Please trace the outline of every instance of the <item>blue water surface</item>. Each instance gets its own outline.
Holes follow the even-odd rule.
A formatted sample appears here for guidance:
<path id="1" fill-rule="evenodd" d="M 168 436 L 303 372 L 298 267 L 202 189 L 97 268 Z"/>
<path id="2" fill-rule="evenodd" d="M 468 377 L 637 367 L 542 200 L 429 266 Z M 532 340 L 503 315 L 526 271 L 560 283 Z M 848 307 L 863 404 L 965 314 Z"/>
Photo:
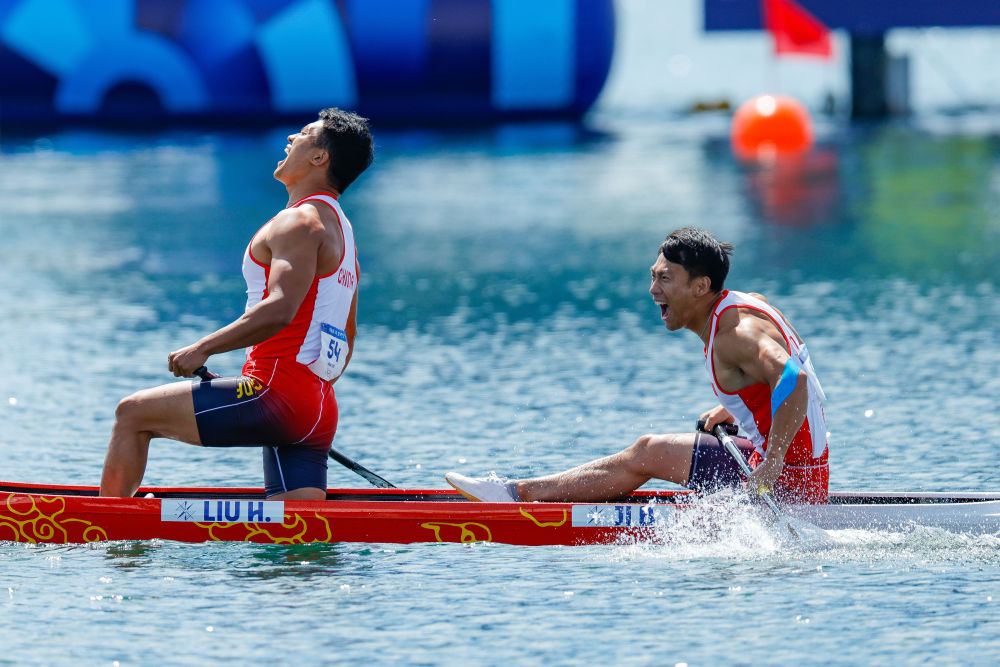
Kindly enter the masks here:
<path id="1" fill-rule="evenodd" d="M 584 126 L 541 124 L 461 131 L 384 131 L 376 127 L 378 161 L 341 200 L 356 229 L 362 271 L 356 351 L 347 375 L 336 385 L 342 418 L 335 445 L 402 487 L 443 488 L 446 470 L 519 476 L 552 472 L 617 450 L 644 433 L 689 430 L 700 413 L 714 404 L 695 335 L 666 332 L 646 291 L 658 241 L 677 226 L 702 225 L 737 246 L 729 287 L 766 293 L 805 337 L 827 392 L 833 489 L 875 491 L 1000 490 L 998 466 L 1000 190 L 997 119 L 954 117 L 854 128 L 821 125 L 819 145 L 803 159 L 741 166 L 729 154 L 725 117 L 675 117 L 597 112 Z M 537 547 L 479 544 L 190 545 L 159 541 L 76 546 L 0 545 L 0 663 L 175 664 L 207 663 L 632 664 L 986 664 L 1000 654 L 1000 537 L 963 535 L 910 526 L 883 533 L 840 531 L 833 547 L 807 551 L 778 543 L 766 526 L 748 525 L 737 513 L 730 534 L 669 546 Z M 290 128 L 241 132 L 173 131 L 125 134 L 63 129 L 40 135 L 4 135 L 0 144 L 0 314 L 0 478 L 17 481 L 97 484 L 116 402 L 137 388 L 168 382 L 166 354 L 239 316 L 245 294 L 238 263 L 250 235 L 286 202 L 271 174 Z M 157 440 L 144 481 L 152 485 L 260 485 L 259 453 L 250 449 L 208 450 Z M 346 470 L 330 467 L 331 487 L 365 485 Z M 238 371 L 238 351 L 211 360 L 217 373 Z"/>

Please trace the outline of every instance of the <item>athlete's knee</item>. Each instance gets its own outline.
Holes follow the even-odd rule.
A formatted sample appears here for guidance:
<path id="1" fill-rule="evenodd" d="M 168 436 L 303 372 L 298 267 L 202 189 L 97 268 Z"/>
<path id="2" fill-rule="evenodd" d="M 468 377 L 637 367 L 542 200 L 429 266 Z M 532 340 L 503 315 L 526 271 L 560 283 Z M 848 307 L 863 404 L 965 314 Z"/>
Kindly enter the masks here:
<path id="1" fill-rule="evenodd" d="M 143 424 L 147 411 L 147 402 L 144 398 L 142 392 L 137 392 L 120 400 L 115 409 L 115 419 L 118 424 L 134 428 L 140 428 Z"/>
<path id="2" fill-rule="evenodd" d="M 667 434 L 646 434 L 638 438 L 624 453 L 626 467 L 635 472 L 644 472 L 655 466 L 655 463 L 663 458 L 670 448 L 681 444 L 679 436 Z"/>
<path id="3" fill-rule="evenodd" d="M 135 393 L 120 400 L 115 409 L 115 418 L 117 422 L 122 423 L 130 421 L 138 415 L 139 411 L 139 407 L 141 403 Z"/>
<path id="4" fill-rule="evenodd" d="M 648 460 L 656 446 L 657 436 L 650 434 L 646 434 L 641 436 L 629 447 L 623 452 L 626 467 L 631 470 L 641 470 L 645 468 Z"/>

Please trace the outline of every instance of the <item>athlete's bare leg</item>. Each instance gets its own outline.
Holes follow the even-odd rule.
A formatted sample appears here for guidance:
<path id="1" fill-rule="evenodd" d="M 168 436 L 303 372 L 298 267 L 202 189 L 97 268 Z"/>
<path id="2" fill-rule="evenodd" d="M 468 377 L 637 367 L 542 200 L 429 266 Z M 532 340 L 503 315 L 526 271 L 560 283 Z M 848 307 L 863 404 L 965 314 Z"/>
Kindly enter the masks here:
<path id="1" fill-rule="evenodd" d="M 630 493 L 653 477 L 684 485 L 688 480 L 696 435 L 690 434 L 658 434 L 642 436 L 631 446 L 615 454 L 583 464 L 567 471 L 544 477 L 516 481 L 516 490 L 523 501 L 604 501 L 614 499 Z"/>
<path id="2" fill-rule="evenodd" d="M 303 500 L 306 501 L 321 501 L 326 499 L 326 490 L 313 487 L 303 487 L 267 497 L 271 501 Z"/>
<path id="3" fill-rule="evenodd" d="M 191 382 L 178 382 L 140 391 L 122 400 L 118 405 L 102 474 L 100 496 L 132 497 L 138 489 L 146 467 L 149 443 L 153 437 L 162 437 L 197 445 L 201 444 L 194 412 Z"/>

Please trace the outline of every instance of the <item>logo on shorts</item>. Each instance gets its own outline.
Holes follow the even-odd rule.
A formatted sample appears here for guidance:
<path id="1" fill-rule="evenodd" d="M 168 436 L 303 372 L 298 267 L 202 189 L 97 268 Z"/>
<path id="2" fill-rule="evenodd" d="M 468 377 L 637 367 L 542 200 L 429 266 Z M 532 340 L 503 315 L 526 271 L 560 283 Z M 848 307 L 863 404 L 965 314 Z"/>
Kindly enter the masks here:
<path id="1" fill-rule="evenodd" d="M 247 377 L 239 381 L 236 392 L 236 398 L 238 399 L 249 398 L 258 393 L 263 389 L 263 385 L 253 377 Z"/>

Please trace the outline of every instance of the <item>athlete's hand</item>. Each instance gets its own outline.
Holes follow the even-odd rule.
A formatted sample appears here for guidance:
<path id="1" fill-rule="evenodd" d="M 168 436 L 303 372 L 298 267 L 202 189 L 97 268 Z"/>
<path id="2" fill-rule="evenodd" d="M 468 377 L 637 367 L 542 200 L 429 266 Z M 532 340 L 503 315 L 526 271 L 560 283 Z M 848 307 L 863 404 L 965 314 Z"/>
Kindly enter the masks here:
<path id="1" fill-rule="evenodd" d="M 734 419 L 723 406 L 720 405 L 700 415 L 699 420 L 704 422 L 704 431 L 711 434 L 716 425 L 729 423 L 733 423 Z"/>
<path id="2" fill-rule="evenodd" d="M 194 371 L 204 365 L 210 355 L 206 354 L 200 350 L 199 345 L 196 343 L 172 352 L 168 356 L 168 369 L 177 377 L 194 377 Z"/>
<path id="3" fill-rule="evenodd" d="M 747 484 L 747 488 L 753 492 L 756 492 L 763 487 L 769 490 L 773 490 L 773 486 L 782 471 L 783 463 L 772 457 L 765 456 L 763 461 L 757 466 L 748 478 Z"/>

